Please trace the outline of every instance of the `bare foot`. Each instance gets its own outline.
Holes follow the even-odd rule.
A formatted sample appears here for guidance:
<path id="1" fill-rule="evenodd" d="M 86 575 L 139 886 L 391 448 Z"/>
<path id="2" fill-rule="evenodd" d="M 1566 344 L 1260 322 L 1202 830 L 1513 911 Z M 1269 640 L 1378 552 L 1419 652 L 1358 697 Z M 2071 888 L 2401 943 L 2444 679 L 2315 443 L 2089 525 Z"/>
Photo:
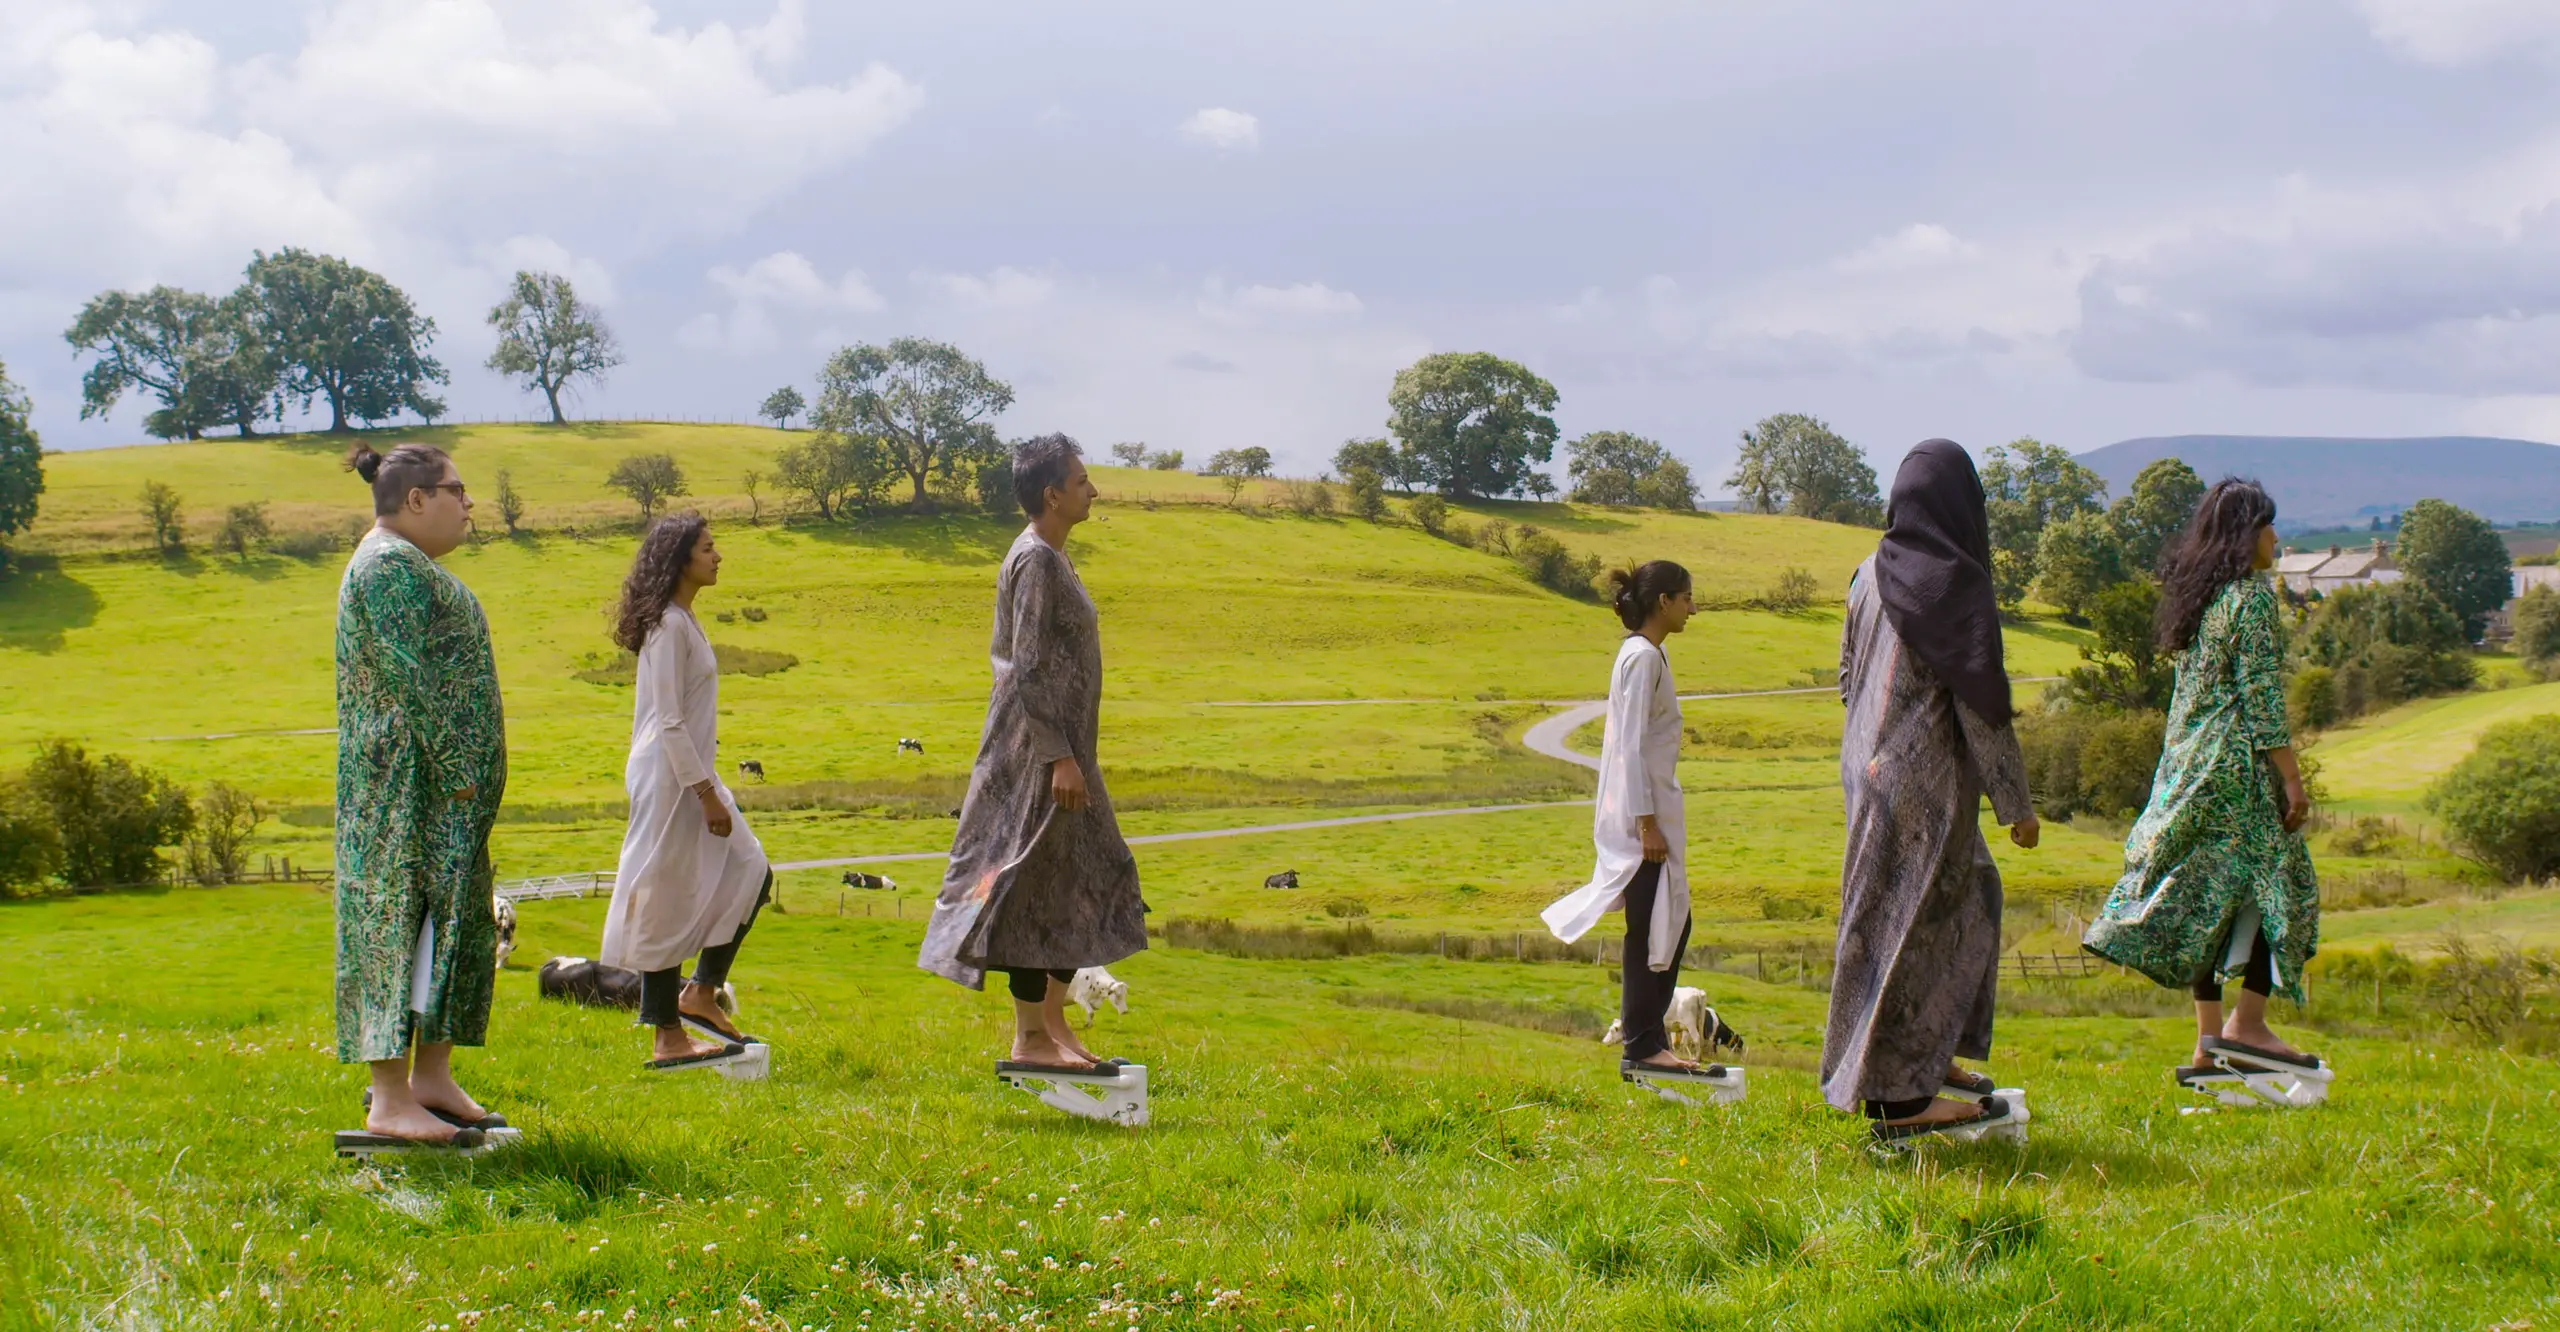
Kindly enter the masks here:
<path id="1" fill-rule="evenodd" d="M 425 1143 L 448 1143 L 459 1130 L 457 1126 L 447 1123 L 422 1106 L 413 1103 L 389 1112 L 378 1102 L 366 1115 L 365 1132 Z"/>
<path id="2" fill-rule="evenodd" d="M 413 1073 L 410 1084 L 411 1097 L 418 1106 L 451 1115 L 467 1123 L 475 1123 L 487 1117 L 489 1112 L 461 1088 L 448 1073 L 438 1076 Z"/>
<path id="3" fill-rule="evenodd" d="M 2210 1068 L 2215 1066 L 2213 1054 L 2204 1048 L 2200 1043 L 2192 1053 L 2190 1067 L 2195 1068 Z"/>
<path id="4" fill-rule="evenodd" d="M 1642 1066 L 1677 1072 L 1696 1072 L 1700 1066 L 1694 1061 L 1683 1058 L 1667 1049 L 1635 1061 Z"/>
<path id="5" fill-rule="evenodd" d="M 1978 1103 L 1939 1098 L 1932 1100 L 1924 1110 L 1912 1116 L 1883 1121 L 1890 1126 L 1903 1126 L 1919 1124 L 1957 1124 L 1987 1117 L 1989 1112 Z"/>
<path id="6" fill-rule="evenodd" d="M 1094 1067 L 1094 1061 L 1089 1057 L 1076 1055 L 1065 1049 L 1045 1032 L 1016 1032 L 1010 1058 L 1012 1062 L 1082 1070 Z"/>
<path id="7" fill-rule="evenodd" d="M 1051 1043 L 1074 1058 L 1097 1065 L 1101 1062 L 1100 1058 L 1082 1043 L 1071 1025 L 1065 1021 L 1063 1014 L 1053 1016 L 1043 1014 L 1043 1029 Z"/>
<path id="8" fill-rule="evenodd" d="M 695 983 L 688 983 L 679 991 L 678 1006 L 680 1013 L 704 1023 L 734 1042 L 742 1040 L 739 1030 L 731 1019 L 718 1006 L 713 988 Z"/>
<path id="9" fill-rule="evenodd" d="M 2222 1033 L 2222 1039 L 2265 1050 L 2294 1059 L 2304 1058 L 2302 1052 L 2285 1042 L 2262 1023 L 2252 1027 L 2245 1027 L 2235 1020 L 2226 1023 Z"/>
<path id="10" fill-rule="evenodd" d="M 654 1029 L 653 1045 L 651 1059 L 659 1061 L 700 1057 L 718 1053 L 726 1047 L 721 1044 L 698 1041 L 681 1025 Z"/>

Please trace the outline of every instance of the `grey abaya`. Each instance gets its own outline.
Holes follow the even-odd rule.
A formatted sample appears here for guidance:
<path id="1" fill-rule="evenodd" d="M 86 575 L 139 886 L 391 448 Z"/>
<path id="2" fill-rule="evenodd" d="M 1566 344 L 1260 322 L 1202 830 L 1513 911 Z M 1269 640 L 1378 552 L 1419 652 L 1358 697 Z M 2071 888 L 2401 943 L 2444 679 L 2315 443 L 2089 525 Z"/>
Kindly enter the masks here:
<path id="1" fill-rule="evenodd" d="M 1871 560 L 1861 566 L 1852 585 L 1843 637 L 1840 690 L 1847 712 L 1840 758 L 1847 822 L 1837 953 L 1821 1072 L 1825 1098 L 1838 1109 L 1857 1111 L 1863 1101 L 1903 1101 L 1935 1095 L 1952 1057 L 1986 1058 L 1990 1047 L 2003 900 L 1999 874 L 1980 830 L 1979 803 L 1987 792 L 2001 824 L 2014 824 L 2031 813 L 2023 760 L 2010 725 L 1990 723 L 1958 698 L 1896 633 L 1885 609 Z"/>
<path id="2" fill-rule="evenodd" d="M 993 680 L 989 709 L 945 878 L 920 953 L 918 966 L 973 989 L 981 988 L 987 970 L 1070 970 L 1116 962 L 1147 947 L 1135 860 L 1118 827 L 1096 758 L 1102 666 L 1096 610 L 1068 558 L 1027 528 L 1010 548 L 999 573 L 991 653 Z M 1090 802 L 1080 811 L 1060 809 L 1051 795 L 1051 764 L 1070 755 L 1078 762 Z"/>

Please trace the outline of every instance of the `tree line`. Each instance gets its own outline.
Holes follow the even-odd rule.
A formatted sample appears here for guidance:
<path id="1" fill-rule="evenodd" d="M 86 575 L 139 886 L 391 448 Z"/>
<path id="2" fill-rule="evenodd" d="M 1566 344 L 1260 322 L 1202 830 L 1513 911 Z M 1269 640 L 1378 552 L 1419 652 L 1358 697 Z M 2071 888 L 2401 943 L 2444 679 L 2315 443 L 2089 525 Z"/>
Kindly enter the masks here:
<path id="1" fill-rule="evenodd" d="M 42 745 L 33 761 L 19 773 L 0 772 L 0 898 L 60 890 L 134 886 L 163 882 L 174 871 L 201 885 L 236 883 L 245 876 L 249 838 L 273 811 L 249 793 L 221 781 L 210 782 L 201 796 L 119 755 L 92 756 L 79 745 L 56 740 Z"/>
<path id="2" fill-rule="evenodd" d="M 256 251 L 236 289 L 219 297 L 162 284 L 143 291 L 107 291 L 90 298 L 63 337 L 89 361 L 82 383 L 82 419 L 107 416 L 129 394 L 147 395 L 159 404 L 144 417 L 145 431 L 165 439 L 196 439 L 221 427 L 254 436 L 261 422 L 283 423 L 289 410 L 326 402 L 332 432 L 413 415 L 433 423 L 446 409 L 431 387 L 450 383 L 449 370 L 430 353 L 438 328 L 401 289 L 380 274 L 340 258 L 288 247 L 274 254 Z M 596 310 L 560 275 L 520 270 L 486 320 L 500 338 L 486 366 L 545 396 L 555 423 L 565 421 L 561 397 L 580 381 L 595 382 L 622 360 L 618 344 Z"/>

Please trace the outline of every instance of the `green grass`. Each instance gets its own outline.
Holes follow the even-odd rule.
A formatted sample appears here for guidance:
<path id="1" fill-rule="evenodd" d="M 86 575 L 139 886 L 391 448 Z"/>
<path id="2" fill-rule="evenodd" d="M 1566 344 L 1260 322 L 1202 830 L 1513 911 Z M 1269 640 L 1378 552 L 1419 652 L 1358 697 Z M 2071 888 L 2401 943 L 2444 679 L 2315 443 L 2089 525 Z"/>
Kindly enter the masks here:
<path id="1" fill-rule="evenodd" d="M 2343 1073 L 2331 1103 L 2314 1111 L 2186 1115 L 2164 1072 L 2186 1039 L 2182 1019 L 2003 1017 L 1996 1071 L 2031 1090 L 2032 1143 L 1941 1147 L 1917 1161 L 1877 1161 L 1813 1092 L 1822 995 L 1730 977 L 1708 978 L 1720 1009 L 1752 1039 L 1750 1099 L 1701 1113 L 1630 1094 L 1598 1045 L 1539 1029 L 1610 1005 L 1603 968 L 1391 957 L 1281 965 L 1158 950 L 1128 960 L 1132 1014 L 1101 1017 L 1095 1039 L 1150 1064 L 1155 1125 L 1133 1132 L 1067 1121 L 992 1083 L 1001 1007 L 913 970 L 914 923 L 768 915 L 739 963 L 743 1011 L 778 1043 L 774 1077 L 760 1085 L 642 1073 L 626 1016 L 539 1004 L 525 969 L 504 973 L 492 1046 L 460 1060 L 470 1086 L 528 1130 L 519 1149 L 475 1161 L 360 1167 L 331 1159 L 324 1134 L 354 1121 L 359 1080 L 328 1055 L 329 899 L 304 889 L 258 888 L 0 908 L 0 1247 L 0 1325 L 13 1326 L 703 1328 L 1061 1327 L 2070 1328 L 2234 1327 L 2419 1329 L 2532 1325 L 2560 1316 L 2555 1069 L 2453 1045 L 2325 1037 Z M 592 950 L 601 903 L 527 905 L 521 959 Z"/>
<path id="2" fill-rule="evenodd" d="M 2317 748 L 2324 783 L 2338 794 L 2337 805 L 2342 812 L 2411 815 L 2421 812 L 2426 789 L 2470 752 L 2483 732 L 2499 723 L 2560 711 L 2560 681 L 2416 701 L 2324 734 Z"/>

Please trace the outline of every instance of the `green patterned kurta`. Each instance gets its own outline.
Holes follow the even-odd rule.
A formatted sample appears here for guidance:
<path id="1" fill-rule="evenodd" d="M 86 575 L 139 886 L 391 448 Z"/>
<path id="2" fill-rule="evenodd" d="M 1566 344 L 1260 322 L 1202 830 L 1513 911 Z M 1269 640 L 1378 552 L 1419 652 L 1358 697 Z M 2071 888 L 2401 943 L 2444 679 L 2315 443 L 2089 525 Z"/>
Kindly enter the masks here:
<path id="1" fill-rule="evenodd" d="M 485 1037 L 495 973 L 495 929 L 488 838 L 507 778 L 503 720 L 486 619 L 470 590 L 411 543 L 377 528 L 359 544 L 342 582 L 336 640 L 339 747 L 336 796 L 338 1055 L 345 1063 L 395 1058 L 407 1052 L 413 1031 L 420 1042 L 479 1045 Z M 433 954 L 423 1014 L 412 1018 L 413 962 L 423 921 L 433 921 Z"/>
<path id="2" fill-rule="evenodd" d="M 2265 752 L 2289 745 L 2276 597 L 2264 578 L 2246 577 L 2226 587 L 2208 608 L 2192 646 L 2180 657 L 2162 756 L 2147 806 L 2127 839 L 2125 872 L 2084 935 L 2084 948 L 2171 987 L 2189 987 L 2212 959 L 2218 976 L 2239 971 L 2221 966 L 2236 914 L 2254 902 L 2276 969 L 2276 992 L 2299 1001 L 2301 970 L 2318 945 L 2318 883 L 2302 836 L 2283 827 L 2282 780 Z"/>

